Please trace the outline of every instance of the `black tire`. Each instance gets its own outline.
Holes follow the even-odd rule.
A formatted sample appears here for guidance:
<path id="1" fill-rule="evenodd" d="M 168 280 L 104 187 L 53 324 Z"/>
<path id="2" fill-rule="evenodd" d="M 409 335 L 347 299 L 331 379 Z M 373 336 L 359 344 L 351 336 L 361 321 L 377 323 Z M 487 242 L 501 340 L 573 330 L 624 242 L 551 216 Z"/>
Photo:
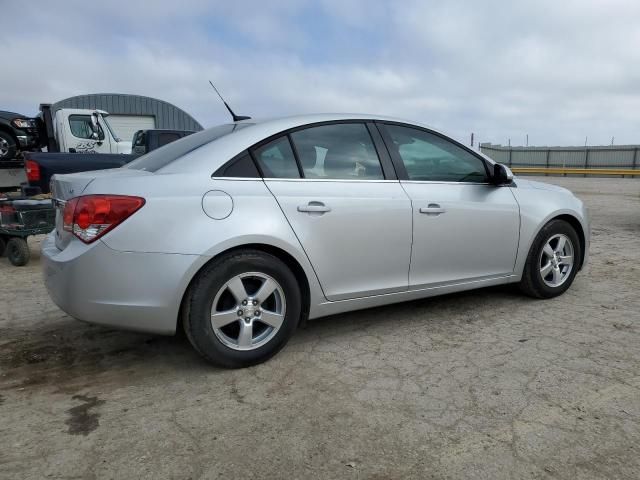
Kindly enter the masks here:
<path id="1" fill-rule="evenodd" d="M 0 162 L 12 160 L 17 156 L 18 148 L 14 139 L 11 135 L 4 131 L 0 131 Z"/>
<path id="2" fill-rule="evenodd" d="M 206 359 L 213 364 L 227 368 L 242 368 L 264 362 L 283 348 L 297 327 L 302 310 L 300 290 L 295 276 L 287 266 L 275 256 L 256 250 L 240 250 L 221 257 L 205 266 L 192 283 L 185 297 L 182 315 L 183 326 L 187 337 L 195 349 Z M 283 321 L 276 333 L 268 342 L 251 350 L 238 350 L 224 344 L 214 331 L 211 321 L 211 312 L 215 295 L 234 277 L 249 272 L 257 272 L 269 276 L 279 284 L 284 295 L 286 308 Z"/>
<path id="3" fill-rule="evenodd" d="M 1 235 L 0 238 L 0 257 L 2 257 L 4 255 L 6 247 L 6 240 Z"/>
<path id="4" fill-rule="evenodd" d="M 23 266 L 27 264 L 30 258 L 30 251 L 26 240 L 18 237 L 14 237 L 9 239 L 6 246 L 6 255 L 12 265 L 17 266 Z"/>
<path id="5" fill-rule="evenodd" d="M 551 221 L 543 227 L 536 237 L 531 247 L 526 261 L 522 279 L 519 284 L 521 291 L 530 296 L 536 298 L 551 298 L 563 294 L 571 285 L 579 269 L 580 263 L 582 256 L 581 246 L 578 235 L 574 228 L 565 221 L 557 219 Z M 563 234 L 570 240 L 573 251 L 573 263 L 572 268 L 567 277 L 561 285 L 554 287 L 547 285 L 544 280 L 540 271 L 543 249 L 546 244 L 553 236 L 559 234 Z"/>

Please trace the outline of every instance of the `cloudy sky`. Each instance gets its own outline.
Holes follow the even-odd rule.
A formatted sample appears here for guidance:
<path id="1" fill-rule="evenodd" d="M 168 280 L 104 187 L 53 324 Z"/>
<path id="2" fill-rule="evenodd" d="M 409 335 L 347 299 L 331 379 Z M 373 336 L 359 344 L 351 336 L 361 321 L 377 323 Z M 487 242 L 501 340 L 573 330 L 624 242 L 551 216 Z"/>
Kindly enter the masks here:
<path id="1" fill-rule="evenodd" d="M 229 120 L 206 81 L 211 78 L 239 114 L 261 117 L 309 112 L 361 112 L 385 114 L 425 122 L 465 140 L 472 131 L 483 142 L 523 144 L 528 133 L 531 145 L 583 145 L 586 135 L 591 144 L 640 143 L 640 0 L 435 1 L 419 0 L 278 0 L 260 1 L 176 0 L 91 2 L 71 0 L 29 1 L 0 0 L 3 22 L 0 37 L 3 67 L 0 76 L 0 108 L 34 115 L 39 103 L 52 102 L 77 94 L 111 92 L 148 95 L 166 100 L 188 111 L 206 127 Z"/>

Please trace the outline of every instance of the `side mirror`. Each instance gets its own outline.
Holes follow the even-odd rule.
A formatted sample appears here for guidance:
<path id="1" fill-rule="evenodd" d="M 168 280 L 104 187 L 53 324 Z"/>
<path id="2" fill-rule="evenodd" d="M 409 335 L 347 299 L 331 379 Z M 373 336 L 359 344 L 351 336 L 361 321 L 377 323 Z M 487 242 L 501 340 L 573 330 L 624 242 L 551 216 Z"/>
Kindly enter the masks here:
<path id="1" fill-rule="evenodd" d="M 91 134 L 91 139 L 94 140 L 98 140 L 99 138 L 99 133 L 98 135 L 97 131 L 93 131 Z"/>
<path id="2" fill-rule="evenodd" d="M 91 120 L 91 125 L 94 132 L 97 132 L 98 130 L 98 116 L 97 112 L 93 112 L 90 118 Z"/>
<path id="3" fill-rule="evenodd" d="M 492 178 L 492 183 L 496 185 L 510 185 L 513 181 L 513 174 L 511 170 L 506 166 L 502 164 L 496 163 L 494 166 L 494 170 Z"/>

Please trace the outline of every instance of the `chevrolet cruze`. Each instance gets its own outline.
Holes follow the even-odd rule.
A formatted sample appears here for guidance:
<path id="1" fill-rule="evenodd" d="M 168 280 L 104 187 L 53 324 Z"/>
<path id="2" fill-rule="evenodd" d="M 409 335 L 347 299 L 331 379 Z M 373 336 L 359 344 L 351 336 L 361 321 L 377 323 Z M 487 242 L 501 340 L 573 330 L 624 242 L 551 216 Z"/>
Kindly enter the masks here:
<path id="1" fill-rule="evenodd" d="M 555 297 L 567 290 L 586 260 L 589 244 L 589 226 L 585 205 L 566 189 L 513 177 L 508 168 L 426 126 L 400 120 L 369 115 L 323 114 L 260 121 L 246 120 L 218 126 L 184 138 L 141 157 L 119 169 L 55 176 L 51 186 L 58 212 L 56 229 L 43 241 L 44 275 L 49 294 L 59 307 L 76 319 L 108 326 L 169 335 L 182 327 L 196 350 L 208 360 L 225 367 L 241 367 L 263 362 L 282 348 L 298 326 L 306 320 L 347 311 L 493 285 L 517 283 L 526 294 L 539 298 Z"/>

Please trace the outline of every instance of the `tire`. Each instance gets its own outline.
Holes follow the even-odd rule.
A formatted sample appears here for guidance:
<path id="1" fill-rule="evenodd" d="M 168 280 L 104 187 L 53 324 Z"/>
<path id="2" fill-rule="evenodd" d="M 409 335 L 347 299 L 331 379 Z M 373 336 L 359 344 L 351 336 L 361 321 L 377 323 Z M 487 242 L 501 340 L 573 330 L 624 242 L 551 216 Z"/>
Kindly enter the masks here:
<path id="1" fill-rule="evenodd" d="M 6 249 L 6 240 L 1 235 L 0 238 L 0 256 L 1 258 L 4 254 Z"/>
<path id="2" fill-rule="evenodd" d="M 183 326 L 187 337 L 195 349 L 212 364 L 227 368 L 242 368 L 264 362 L 283 348 L 297 327 L 302 310 L 300 290 L 295 276 L 287 266 L 275 256 L 256 250 L 241 250 L 223 256 L 204 267 L 194 280 L 187 293 L 182 314 Z M 273 292 L 265 297 L 264 292 L 269 292 L 273 287 Z"/>
<path id="3" fill-rule="evenodd" d="M 30 251 L 26 240 L 18 237 L 14 237 L 9 239 L 6 246 L 6 254 L 11 264 L 15 266 L 23 266 L 27 264 L 30 258 Z"/>
<path id="4" fill-rule="evenodd" d="M 17 156 L 18 148 L 14 139 L 11 135 L 4 131 L 0 131 L 0 162 L 12 160 Z"/>
<path id="5" fill-rule="evenodd" d="M 542 228 L 536 237 L 531 247 L 526 261 L 522 279 L 519 286 L 524 293 L 535 298 L 551 298 L 562 294 L 570 287 L 578 271 L 582 255 L 581 246 L 578 235 L 573 227 L 568 223 L 562 220 L 552 220 Z M 557 250 L 563 244 L 562 251 Z"/>

